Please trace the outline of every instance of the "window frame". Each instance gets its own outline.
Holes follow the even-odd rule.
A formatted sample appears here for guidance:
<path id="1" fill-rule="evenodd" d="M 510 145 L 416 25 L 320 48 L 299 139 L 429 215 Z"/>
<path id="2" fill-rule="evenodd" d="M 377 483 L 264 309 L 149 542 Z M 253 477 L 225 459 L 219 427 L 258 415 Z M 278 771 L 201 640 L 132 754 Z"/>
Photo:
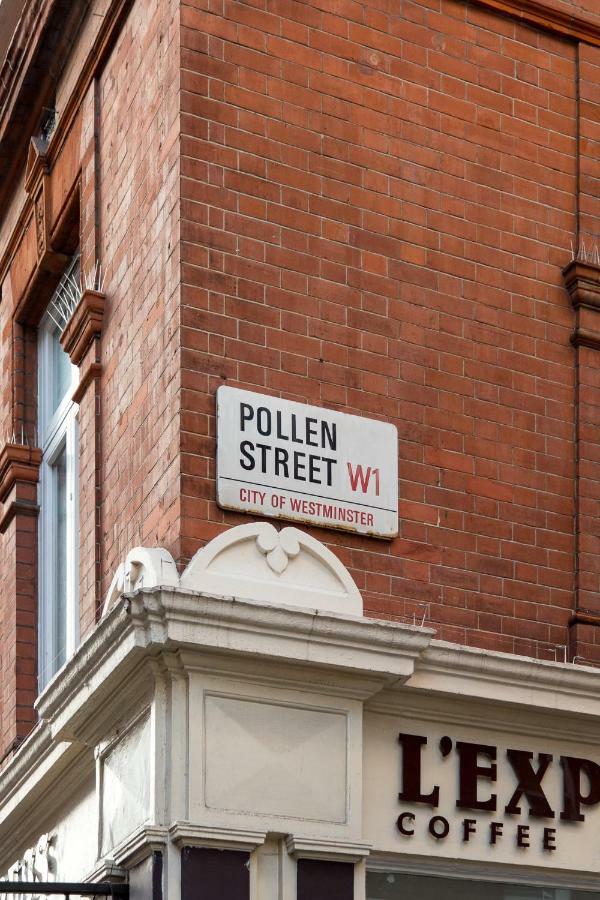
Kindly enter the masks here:
<path id="1" fill-rule="evenodd" d="M 79 380 L 79 368 L 70 363 L 70 378 L 57 408 L 52 411 L 54 382 L 57 376 L 54 341 L 56 333 L 61 332 L 49 312 L 55 293 L 38 325 L 37 358 L 38 392 L 38 427 L 39 443 L 42 454 L 38 492 L 39 513 L 38 530 L 38 686 L 40 693 L 75 650 L 79 639 L 78 576 L 79 525 L 78 520 L 78 468 L 79 456 L 78 407 L 71 398 Z M 65 642 L 63 663 L 57 664 L 60 647 L 55 627 L 57 603 L 56 597 L 58 510 L 56 505 L 57 461 L 64 447 L 66 458 L 65 485 L 66 494 L 65 601 Z M 73 273 L 78 262 L 77 254 L 65 274 Z"/>
<path id="2" fill-rule="evenodd" d="M 592 873 L 581 873 L 575 878 L 573 873 L 550 867 L 546 871 L 526 865 L 492 861 L 488 862 L 444 857 L 391 854 L 374 852 L 368 859 L 366 866 L 366 876 L 370 872 L 387 873 L 399 875 L 424 876 L 430 878 L 451 879 L 455 881 L 484 883 L 489 882 L 518 887 L 530 887 L 557 891 L 563 889 L 573 892 L 598 894 L 600 890 L 600 874 Z"/>

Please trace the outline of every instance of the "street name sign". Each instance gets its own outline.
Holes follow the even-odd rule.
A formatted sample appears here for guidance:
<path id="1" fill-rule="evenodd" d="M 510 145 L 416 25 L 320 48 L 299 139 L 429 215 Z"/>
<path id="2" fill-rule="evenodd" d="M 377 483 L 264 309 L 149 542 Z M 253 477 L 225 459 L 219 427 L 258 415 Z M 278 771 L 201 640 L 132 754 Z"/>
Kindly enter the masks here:
<path id="1" fill-rule="evenodd" d="M 344 530 L 390 540 L 398 534 L 398 447 L 397 428 L 391 424 L 225 386 L 217 390 L 217 503 L 223 508 Z"/>

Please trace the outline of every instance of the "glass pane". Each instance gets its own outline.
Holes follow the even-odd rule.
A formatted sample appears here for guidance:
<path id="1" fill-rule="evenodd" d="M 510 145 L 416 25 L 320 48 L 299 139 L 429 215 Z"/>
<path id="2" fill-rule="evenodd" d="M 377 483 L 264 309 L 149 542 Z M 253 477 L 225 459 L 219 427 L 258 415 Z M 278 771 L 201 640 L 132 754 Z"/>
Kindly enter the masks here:
<path id="1" fill-rule="evenodd" d="M 66 659 L 67 609 L 67 489 L 66 466 L 66 447 L 63 447 L 52 466 L 55 508 L 56 514 L 54 544 L 54 593 L 52 607 L 53 651 L 52 674 L 60 668 Z"/>
<path id="2" fill-rule="evenodd" d="M 68 355 L 63 349 L 60 343 L 60 334 L 57 328 L 52 334 L 52 383 L 51 404 L 50 417 L 57 410 L 61 402 L 69 390 L 72 378 L 72 371 L 70 359 Z"/>
<path id="3" fill-rule="evenodd" d="M 379 872 L 369 871 L 367 875 L 367 900 L 599 900 L 600 893 L 511 884 L 469 881 L 464 879 L 414 875 L 392 872 Z"/>

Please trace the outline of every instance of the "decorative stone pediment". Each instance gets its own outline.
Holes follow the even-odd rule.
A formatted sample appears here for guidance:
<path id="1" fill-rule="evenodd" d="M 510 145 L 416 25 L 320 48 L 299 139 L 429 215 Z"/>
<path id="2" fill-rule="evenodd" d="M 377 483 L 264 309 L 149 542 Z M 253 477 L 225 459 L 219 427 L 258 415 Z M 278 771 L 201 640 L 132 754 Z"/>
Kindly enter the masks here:
<path id="1" fill-rule="evenodd" d="M 196 553 L 179 579 L 174 562 L 167 550 L 138 548 L 130 552 L 124 564 L 118 569 L 105 602 L 104 612 L 108 611 L 120 594 L 142 587 L 179 587 L 186 591 L 264 602 L 279 605 L 359 616 L 363 614 L 362 598 L 350 574 L 334 554 L 319 541 L 297 528 L 287 527 L 278 532 L 270 523 L 258 522 L 232 528 L 220 535 Z"/>
<path id="2" fill-rule="evenodd" d="M 278 532 L 270 523 L 259 522 L 236 527 L 221 534 L 196 554 L 181 577 L 181 586 L 186 589 L 228 595 L 305 608 L 313 608 L 359 616 L 363 613 L 362 598 L 351 576 L 336 556 L 320 542 L 298 528 L 287 527 Z"/>

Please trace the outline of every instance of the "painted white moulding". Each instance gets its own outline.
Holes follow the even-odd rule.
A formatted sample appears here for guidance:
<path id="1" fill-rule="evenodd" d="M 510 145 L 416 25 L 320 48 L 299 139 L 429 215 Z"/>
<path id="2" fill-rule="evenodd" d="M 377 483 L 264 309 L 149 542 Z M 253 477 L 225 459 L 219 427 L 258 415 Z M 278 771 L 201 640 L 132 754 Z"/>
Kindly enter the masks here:
<path id="1" fill-rule="evenodd" d="M 325 860 L 357 863 L 371 854 L 372 847 L 370 843 L 357 841 L 331 840 L 320 838 L 309 837 L 293 834 L 288 834 L 285 839 L 286 847 L 289 854 L 296 858 L 327 859 Z"/>
<path id="2" fill-rule="evenodd" d="M 232 528 L 218 536 L 197 552 L 180 578 L 170 553 L 160 548 L 136 548 L 129 553 L 124 564 L 117 569 L 106 598 L 103 613 L 107 613 L 121 595 L 143 588 L 180 588 L 186 591 L 243 599 L 354 616 L 363 616 L 362 597 L 349 572 L 331 551 L 320 542 L 298 528 L 287 527 L 280 531 L 268 522 L 257 522 Z"/>
<path id="3" fill-rule="evenodd" d="M 267 831 L 251 830 L 226 826 L 202 825 L 188 822 L 176 821 L 169 830 L 169 835 L 174 844 L 179 847 L 188 846 L 211 847 L 222 849 L 237 849 L 251 852 L 264 843 L 267 836 Z"/>

